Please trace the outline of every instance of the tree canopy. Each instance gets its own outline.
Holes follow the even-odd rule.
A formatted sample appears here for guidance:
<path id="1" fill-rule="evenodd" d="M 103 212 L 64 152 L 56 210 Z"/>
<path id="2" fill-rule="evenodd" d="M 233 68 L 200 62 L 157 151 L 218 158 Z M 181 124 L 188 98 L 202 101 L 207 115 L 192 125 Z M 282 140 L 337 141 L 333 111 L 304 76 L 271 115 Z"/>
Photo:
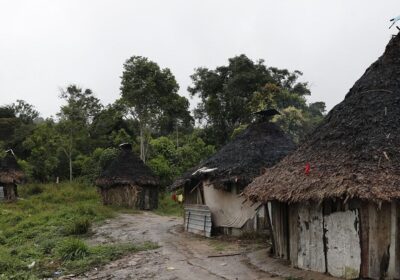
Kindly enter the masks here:
<path id="1" fill-rule="evenodd" d="M 63 102 L 55 118 L 43 119 L 33 105 L 22 100 L 0 106 L 0 158 L 6 150 L 12 148 L 17 156 L 20 163 L 31 180 L 45 182 L 55 180 L 58 176 L 61 180 L 76 179 L 93 181 L 104 167 L 115 157 L 119 143 L 128 142 L 132 144 L 134 152 L 139 154 L 160 178 L 164 186 L 170 184 L 175 178 L 211 155 L 220 147 L 244 130 L 251 122 L 255 121 L 255 112 L 268 108 L 275 108 L 281 113 L 271 119 L 300 143 L 325 115 L 325 104 L 321 102 L 308 103 L 307 98 L 311 93 L 308 83 L 304 81 L 300 71 L 292 71 L 267 66 L 263 60 L 254 61 L 242 54 L 229 59 L 227 64 L 211 69 L 201 67 L 196 69 L 191 77 L 192 83 L 188 89 L 190 95 L 200 100 L 193 112 L 190 112 L 190 104 L 188 99 L 178 94 L 179 86 L 171 70 L 167 68 L 162 68 L 155 62 L 140 56 L 133 56 L 124 63 L 121 79 L 120 98 L 111 104 L 104 106 L 90 88 L 85 89 L 73 84 L 65 86 L 58 95 Z"/>
<path id="2" fill-rule="evenodd" d="M 205 68 L 197 68 L 191 78 L 193 83 L 188 89 L 191 95 L 199 97 L 200 101 L 194 113 L 197 120 L 205 126 L 210 135 L 209 142 L 217 146 L 225 144 L 234 130 L 242 125 L 250 123 L 254 118 L 254 112 L 267 108 L 274 108 L 282 110 L 292 106 L 303 112 L 310 111 L 305 97 L 311 94 L 308 83 L 299 81 L 302 75 L 300 71 L 291 72 L 285 69 L 281 69 L 266 66 L 263 60 L 253 61 L 243 54 L 229 59 L 227 66 L 219 66 L 212 70 Z M 312 106 L 314 114 L 319 109 L 324 109 L 324 106 Z M 321 116 L 325 111 L 319 111 Z"/>

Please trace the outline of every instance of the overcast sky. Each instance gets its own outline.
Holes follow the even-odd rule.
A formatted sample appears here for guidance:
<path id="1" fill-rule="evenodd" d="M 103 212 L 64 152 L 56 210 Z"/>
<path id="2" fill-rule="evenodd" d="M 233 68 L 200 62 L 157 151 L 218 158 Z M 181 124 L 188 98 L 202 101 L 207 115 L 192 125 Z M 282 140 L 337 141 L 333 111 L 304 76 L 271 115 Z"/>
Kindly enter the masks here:
<path id="1" fill-rule="evenodd" d="M 132 55 L 146 56 L 160 65 L 171 69 L 180 85 L 180 94 L 188 96 L 186 88 L 190 83 L 190 76 L 196 67 L 203 66 L 211 68 L 226 64 L 229 57 L 244 53 L 252 59 L 264 59 L 267 65 L 303 71 L 305 80 L 310 82 L 312 93 L 311 101 L 325 101 L 329 109 L 342 100 L 349 89 L 371 63 L 379 57 L 395 29 L 388 30 L 390 18 L 400 14 L 400 0 L 262 0 L 258 1 L 208 0 L 144 0 L 140 1 L 128 0 L 101 1 L 97 0 L 59 0 L 38 1 L 0 0 L 0 105 L 9 104 L 20 98 L 34 105 L 44 117 L 54 115 L 60 107 L 59 89 L 71 83 L 75 83 L 84 88 L 91 88 L 104 104 L 109 104 L 119 97 L 120 78 L 124 61 Z"/>

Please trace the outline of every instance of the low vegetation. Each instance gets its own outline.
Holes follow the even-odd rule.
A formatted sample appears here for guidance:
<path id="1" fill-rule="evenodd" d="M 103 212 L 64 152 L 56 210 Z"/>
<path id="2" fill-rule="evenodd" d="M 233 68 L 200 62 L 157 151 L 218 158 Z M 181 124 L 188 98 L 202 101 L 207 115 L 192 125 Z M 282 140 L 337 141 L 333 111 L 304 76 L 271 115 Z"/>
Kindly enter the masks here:
<path id="1" fill-rule="evenodd" d="M 165 193 L 164 193 L 160 195 L 158 207 L 154 212 L 159 215 L 171 216 L 175 216 L 182 217 L 183 215 L 183 205 L 179 203 L 174 201 L 171 196 L 171 194 Z"/>
<path id="2" fill-rule="evenodd" d="M 37 279 L 70 273 L 80 273 L 92 267 L 101 265 L 118 258 L 127 253 L 156 248 L 157 244 L 149 243 L 137 245 L 133 244 L 121 244 L 90 246 L 85 243 L 85 238 L 89 237 L 91 226 L 115 215 L 118 210 L 101 205 L 95 188 L 85 184 L 72 183 L 70 184 L 26 185 L 19 188 L 21 199 L 16 203 L 0 203 L 0 279 Z"/>

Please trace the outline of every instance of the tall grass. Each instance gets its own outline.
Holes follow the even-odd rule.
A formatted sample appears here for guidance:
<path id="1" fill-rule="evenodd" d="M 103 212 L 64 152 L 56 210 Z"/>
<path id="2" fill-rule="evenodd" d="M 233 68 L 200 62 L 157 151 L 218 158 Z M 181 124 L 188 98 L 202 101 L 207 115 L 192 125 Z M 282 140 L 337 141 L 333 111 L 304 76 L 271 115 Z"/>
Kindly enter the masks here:
<path id="1" fill-rule="evenodd" d="M 167 193 L 162 193 L 164 194 L 160 194 L 159 199 L 158 207 L 154 212 L 159 215 L 170 216 L 175 216 L 182 217 L 183 215 L 183 205 L 178 203 L 173 200 L 172 199 L 171 194 Z"/>
<path id="2" fill-rule="evenodd" d="M 62 183 L 64 184 L 32 185 L 19 186 L 19 193 L 22 198 L 15 203 L 0 203 L 0 279 L 31 279 L 49 277 L 53 277 L 56 270 L 66 273 L 71 270 L 82 270 L 90 268 L 91 263 L 100 264 L 102 259 L 106 261 L 117 257 L 129 251 L 135 249 L 130 246 L 117 245 L 113 246 L 88 247 L 84 242 L 83 237 L 89 235 L 91 225 L 102 221 L 115 215 L 115 210 L 102 205 L 95 188 L 89 185 L 80 183 Z M 78 265 L 83 263 L 85 267 Z"/>

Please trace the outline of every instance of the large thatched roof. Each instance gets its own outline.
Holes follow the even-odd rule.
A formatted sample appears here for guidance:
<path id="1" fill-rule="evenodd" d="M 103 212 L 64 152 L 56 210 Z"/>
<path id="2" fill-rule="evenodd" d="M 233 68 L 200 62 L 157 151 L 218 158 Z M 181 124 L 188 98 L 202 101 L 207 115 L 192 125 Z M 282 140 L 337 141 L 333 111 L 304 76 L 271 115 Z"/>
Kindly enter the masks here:
<path id="1" fill-rule="evenodd" d="M 387 201 L 400 198 L 400 36 L 396 36 L 389 43 L 383 55 L 367 69 L 365 73 L 350 90 L 343 101 L 332 109 L 321 124 L 310 136 L 308 140 L 295 152 L 267 171 L 264 175 L 257 178 L 248 187 L 245 191 L 245 195 L 251 199 L 261 201 L 276 200 L 290 202 L 296 202 L 308 200 L 320 201 L 325 198 L 358 198 L 375 201 Z M 310 173 L 306 176 L 305 171 L 306 164 L 310 163 Z"/>
<path id="2" fill-rule="evenodd" d="M 18 164 L 12 152 L 8 151 L 6 155 L 3 159 L 0 160 L 0 184 L 8 184 L 13 183 L 18 184 L 22 182 L 25 178 L 25 176 L 22 170 Z"/>
<path id="3" fill-rule="evenodd" d="M 100 176 L 96 180 L 96 185 L 100 187 L 107 188 L 115 186 L 128 185 L 151 186 L 158 186 L 158 181 L 157 179 L 149 167 L 145 165 L 141 159 L 132 152 L 130 144 L 122 147 L 117 157 L 105 168 Z"/>
<path id="4" fill-rule="evenodd" d="M 272 166 L 290 152 L 294 150 L 295 146 L 291 139 L 286 136 L 281 129 L 272 123 L 264 122 L 251 124 L 230 142 L 220 149 L 217 153 L 190 170 L 175 182 L 171 187 L 172 190 L 188 185 L 194 185 L 204 178 L 211 180 L 215 187 L 223 187 L 230 183 L 236 183 L 244 186 L 250 183 L 252 179 L 261 174 L 263 168 Z"/>

